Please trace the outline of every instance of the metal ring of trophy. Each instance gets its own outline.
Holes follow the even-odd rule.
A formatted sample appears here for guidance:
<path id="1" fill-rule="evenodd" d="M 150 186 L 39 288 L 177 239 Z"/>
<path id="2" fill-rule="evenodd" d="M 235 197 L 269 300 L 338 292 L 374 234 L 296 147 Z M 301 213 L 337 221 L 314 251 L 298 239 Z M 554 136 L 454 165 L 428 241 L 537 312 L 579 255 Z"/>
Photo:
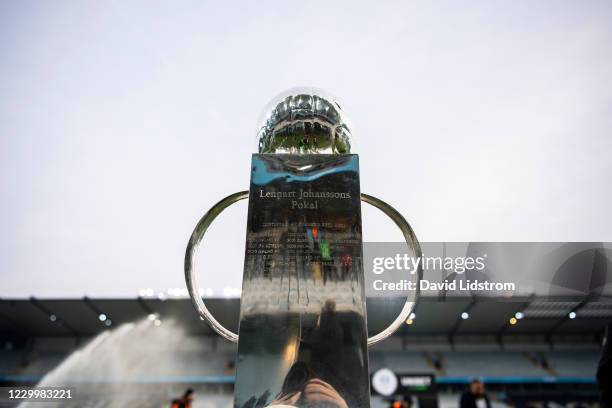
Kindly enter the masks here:
<path id="1" fill-rule="evenodd" d="M 200 316 L 207 321 L 216 332 L 224 338 L 232 342 L 237 342 L 239 336 L 218 322 L 206 306 L 199 292 L 197 281 L 194 272 L 194 268 L 196 252 L 208 228 L 220 213 L 232 204 L 249 197 L 249 191 L 241 191 L 228 196 L 217 203 L 202 217 L 196 226 L 190 238 L 186 251 L 184 268 L 187 287 L 193 303 Z M 400 229 L 408 245 L 415 253 L 418 258 L 422 255 L 419 243 L 410 225 L 400 213 L 391 206 L 378 198 L 365 194 L 361 194 L 361 200 L 377 208 L 390 217 Z M 369 346 L 376 344 L 393 334 L 408 318 L 418 298 L 419 294 L 418 288 L 415 293 L 415 300 L 411 301 L 407 299 L 400 313 L 392 323 L 383 331 L 369 338 L 367 342 Z M 416 275 L 420 281 L 423 271 L 420 264 Z"/>

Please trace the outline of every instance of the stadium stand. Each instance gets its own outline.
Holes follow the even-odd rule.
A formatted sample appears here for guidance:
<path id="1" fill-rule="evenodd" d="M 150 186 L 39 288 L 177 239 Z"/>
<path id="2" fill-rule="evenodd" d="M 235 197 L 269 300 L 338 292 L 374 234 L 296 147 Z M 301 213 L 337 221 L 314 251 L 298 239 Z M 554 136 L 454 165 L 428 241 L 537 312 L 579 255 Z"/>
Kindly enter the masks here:
<path id="1" fill-rule="evenodd" d="M 92 300 L 114 320 L 112 328 L 104 327 L 88 307 L 77 300 L 44 300 L 45 312 L 32 307 L 31 301 L 0 301 L 0 316 L 11 316 L 11 321 L 0 321 L 0 386 L 32 385 L 53 378 L 77 385 L 81 395 L 62 407 L 165 407 L 188 387 L 195 389 L 197 398 L 194 408 L 226 408 L 231 406 L 234 376 L 234 362 L 237 356 L 236 346 L 221 339 L 199 319 L 186 299 L 161 301 L 136 299 L 132 300 Z M 531 318 L 512 326 L 502 325 L 488 314 L 478 317 L 478 309 L 490 308 L 504 318 L 515 313 L 518 306 L 514 304 L 477 305 L 458 301 L 442 303 L 420 303 L 413 324 L 404 326 L 398 334 L 369 350 L 370 372 L 386 367 L 399 374 L 434 374 L 437 385 L 437 406 L 444 408 L 457 408 L 459 394 L 473 378 L 482 378 L 493 399 L 493 408 L 504 408 L 521 401 L 522 395 L 566 395 L 568 390 L 582 398 L 596 398 L 598 394 L 595 378 L 602 328 L 607 320 L 600 317 L 569 320 L 557 314 L 552 318 Z M 228 327 L 235 321 L 238 309 L 236 299 L 209 300 L 209 305 Z M 368 305 L 369 324 L 384 326 L 377 319 L 390 311 L 378 311 L 375 303 Z M 472 308 L 474 318 L 466 323 L 456 317 L 467 307 Z M 373 396 L 372 408 L 389 407 L 387 399 Z M 52 311 L 63 324 L 59 325 L 43 314 Z M 14 407 L 14 402 L 0 400 L 0 407 Z M 21 322 L 17 328 L 12 321 Z"/>

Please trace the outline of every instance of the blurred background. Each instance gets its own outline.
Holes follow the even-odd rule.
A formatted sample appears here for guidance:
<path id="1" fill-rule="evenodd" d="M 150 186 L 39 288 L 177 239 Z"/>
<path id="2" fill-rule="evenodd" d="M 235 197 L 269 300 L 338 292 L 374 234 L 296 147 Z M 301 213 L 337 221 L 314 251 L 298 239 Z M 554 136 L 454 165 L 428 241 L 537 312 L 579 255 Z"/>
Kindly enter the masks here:
<path id="1" fill-rule="evenodd" d="M 611 242 L 612 126 L 612 5 L 605 1 L 482 2 L 267 2 L 52 2 L 25 1 L 0 3 L 0 273 L 0 383 L 34 384 L 51 375 L 114 385 L 113 394 L 91 388 L 77 406 L 164 406 L 190 386 L 195 392 L 194 406 L 230 406 L 235 350 L 213 334 L 187 301 L 181 266 L 188 237 L 200 216 L 222 197 L 248 187 L 250 155 L 256 148 L 255 133 L 265 104 L 277 94 L 294 86 L 317 86 L 337 96 L 352 121 L 355 153 L 360 153 L 362 191 L 384 199 L 404 214 L 422 241 L 574 241 Z M 424 299 L 399 335 L 371 351 L 371 369 L 388 368 L 399 374 L 435 375 L 435 403 L 453 408 L 472 377 L 481 377 L 497 404 L 527 404 L 533 396 L 567 404 L 573 398 L 591 404 L 597 394 L 594 376 L 605 323 L 612 317 L 606 271 L 601 282 L 578 293 L 556 296 L 528 293 L 512 302 L 481 302 L 477 299 Z M 201 255 L 202 291 L 228 327 L 237 323 L 247 206 L 243 202 L 222 215 L 209 232 Z M 364 240 L 372 242 L 402 240 L 394 225 L 374 210 L 364 206 Z M 578 262 L 575 277 L 590 267 Z M 382 406 L 392 402 L 373 397 Z"/>

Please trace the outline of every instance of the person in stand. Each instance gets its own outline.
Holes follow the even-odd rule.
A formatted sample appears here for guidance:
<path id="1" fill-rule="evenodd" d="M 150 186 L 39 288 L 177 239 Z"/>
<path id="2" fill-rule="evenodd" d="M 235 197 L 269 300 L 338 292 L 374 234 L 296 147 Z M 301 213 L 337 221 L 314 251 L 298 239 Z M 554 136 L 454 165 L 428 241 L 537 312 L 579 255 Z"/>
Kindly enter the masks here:
<path id="1" fill-rule="evenodd" d="M 491 408 L 491 404 L 489 399 L 485 391 L 483 382 L 477 379 L 475 379 L 470 382 L 468 389 L 461 395 L 460 404 L 460 408 Z"/>
<path id="2" fill-rule="evenodd" d="M 194 390 L 190 388 L 188 388 L 185 392 L 181 398 L 173 400 L 172 403 L 171 408 L 191 408 L 193 400 L 194 400 Z"/>
<path id="3" fill-rule="evenodd" d="M 411 400 L 407 397 L 402 398 L 404 399 L 398 400 L 392 400 L 391 403 L 390 408 L 411 408 Z"/>
<path id="4" fill-rule="evenodd" d="M 597 372 L 597 380 L 601 393 L 602 406 L 605 408 L 612 408 L 612 336 L 612 321 L 606 325 L 602 350 Z"/>

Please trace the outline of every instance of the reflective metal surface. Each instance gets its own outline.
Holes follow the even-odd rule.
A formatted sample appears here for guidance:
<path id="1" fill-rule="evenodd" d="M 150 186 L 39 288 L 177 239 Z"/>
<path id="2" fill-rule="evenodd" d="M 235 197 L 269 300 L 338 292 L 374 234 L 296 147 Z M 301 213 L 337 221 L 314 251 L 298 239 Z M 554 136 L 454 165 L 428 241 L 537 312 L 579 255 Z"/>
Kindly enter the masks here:
<path id="1" fill-rule="evenodd" d="M 245 260 L 241 305 L 238 352 L 234 390 L 235 407 L 244 408 L 285 405 L 297 407 L 370 408 L 366 313 L 364 285 L 358 155 L 255 154 L 252 159 Z"/>
<path id="2" fill-rule="evenodd" d="M 421 254 L 418 242 L 406 220 L 394 209 L 376 198 L 360 194 L 358 156 L 350 153 L 350 126 L 337 101 L 316 89 L 293 89 L 272 101 L 258 133 L 258 153 L 252 156 L 250 191 L 233 194 L 219 202 L 200 220 L 190 239 L 185 259 L 185 273 L 189 292 L 198 312 L 220 335 L 231 341 L 237 341 L 239 336 L 225 328 L 210 314 L 199 293 L 193 267 L 197 248 L 206 230 L 219 213 L 234 202 L 249 197 L 249 208 L 239 331 L 240 335 L 234 393 L 234 408 L 288 407 L 317 408 L 370 408 L 368 356 L 367 347 L 391 335 L 409 315 L 416 301 L 407 300 L 400 314 L 388 328 L 368 340 L 367 333 L 361 226 L 361 199 L 383 210 L 400 228 L 411 250 L 417 255 Z"/>
<path id="3" fill-rule="evenodd" d="M 253 159 L 251 190 L 233 194 L 220 201 L 200 220 L 190 239 L 185 260 L 185 274 L 192 301 L 201 315 L 220 335 L 231 341 L 238 341 L 238 335 L 226 329 L 210 314 L 199 293 L 193 267 L 197 248 L 210 224 L 229 205 L 250 196 L 245 270 L 241 303 L 240 338 L 235 389 L 235 406 L 242 408 L 273 406 L 368 408 L 369 404 L 367 346 L 390 336 L 406 319 L 412 310 L 416 299 L 406 301 L 400 314 L 387 329 L 368 339 L 367 331 L 361 247 L 360 205 L 356 197 L 382 210 L 399 226 L 414 253 L 420 256 L 420 247 L 409 225 L 399 213 L 382 201 L 359 192 L 356 155 L 255 155 Z M 297 208 L 296 201 L 317 202 L 315 209 Z"/>
<path id="4" fill-rule="evenodd" d="M 264 120 L 258 131 L 258 153 L 323 154 L 341 154 L 350 153 L 351 147 L 350 143 L 351 133 L 346 115 L 342 110 L 339 104 L 333 97 L 326 95 L 323 91 L 312 88 L 295 88 L 274 99 L 270 104 Z"/>
<path id="5" fill-rule="evenodd" d="M 193 232 L 187 247 L 184 268 L 186 281 L 192 303 L 199 314 L 222 337 L 232 342 L 238 342 L 239 336 L 219 323 L 206 306 L 198 291 L 199 285 L 195 269 L 195 259 L 199 245 L 209 227 L 219 214 L 232 204 L 249 197 L 249 191 L 245 190 L 229 195 L 218 202 L 201 218 Z M 422 253 L 420 245 L 410 225 L 400 213 L 387 203 L 375 197 L 362 193 L 361 200 L 377 208 L 391 218 L 400 229 L 409 247 L 414 251 L 415 257 L 420 257 Z M 414 300 L 406 300 L 401 312 L 389 327 L 377 334 L 368 338 L 368 346 L 378 343 L 393 334 L 409 316 L 418 298 L 418 293 Z M 421 280 L 423 273 L 422 267 L 419 267 L 417 280 Z"/>
<path id="6" fill-rule="evenodd" d="M 238 335 L 229 330 L 219 323 L 205 305 L 199 292 L 199 287 L 194 267 L 198 248 L 208 228 L 219 214 L 231 205 L 249 196 L 249 191 L 241 191 L 228 196 L 216 203 L 200 220 L 193 231 L 187 246 L 184 263 L 185 278 L 190 297 L 194 306 L 202 318 L 206 320 L 217 333 L 229 341 L 238 342 Z"/>

